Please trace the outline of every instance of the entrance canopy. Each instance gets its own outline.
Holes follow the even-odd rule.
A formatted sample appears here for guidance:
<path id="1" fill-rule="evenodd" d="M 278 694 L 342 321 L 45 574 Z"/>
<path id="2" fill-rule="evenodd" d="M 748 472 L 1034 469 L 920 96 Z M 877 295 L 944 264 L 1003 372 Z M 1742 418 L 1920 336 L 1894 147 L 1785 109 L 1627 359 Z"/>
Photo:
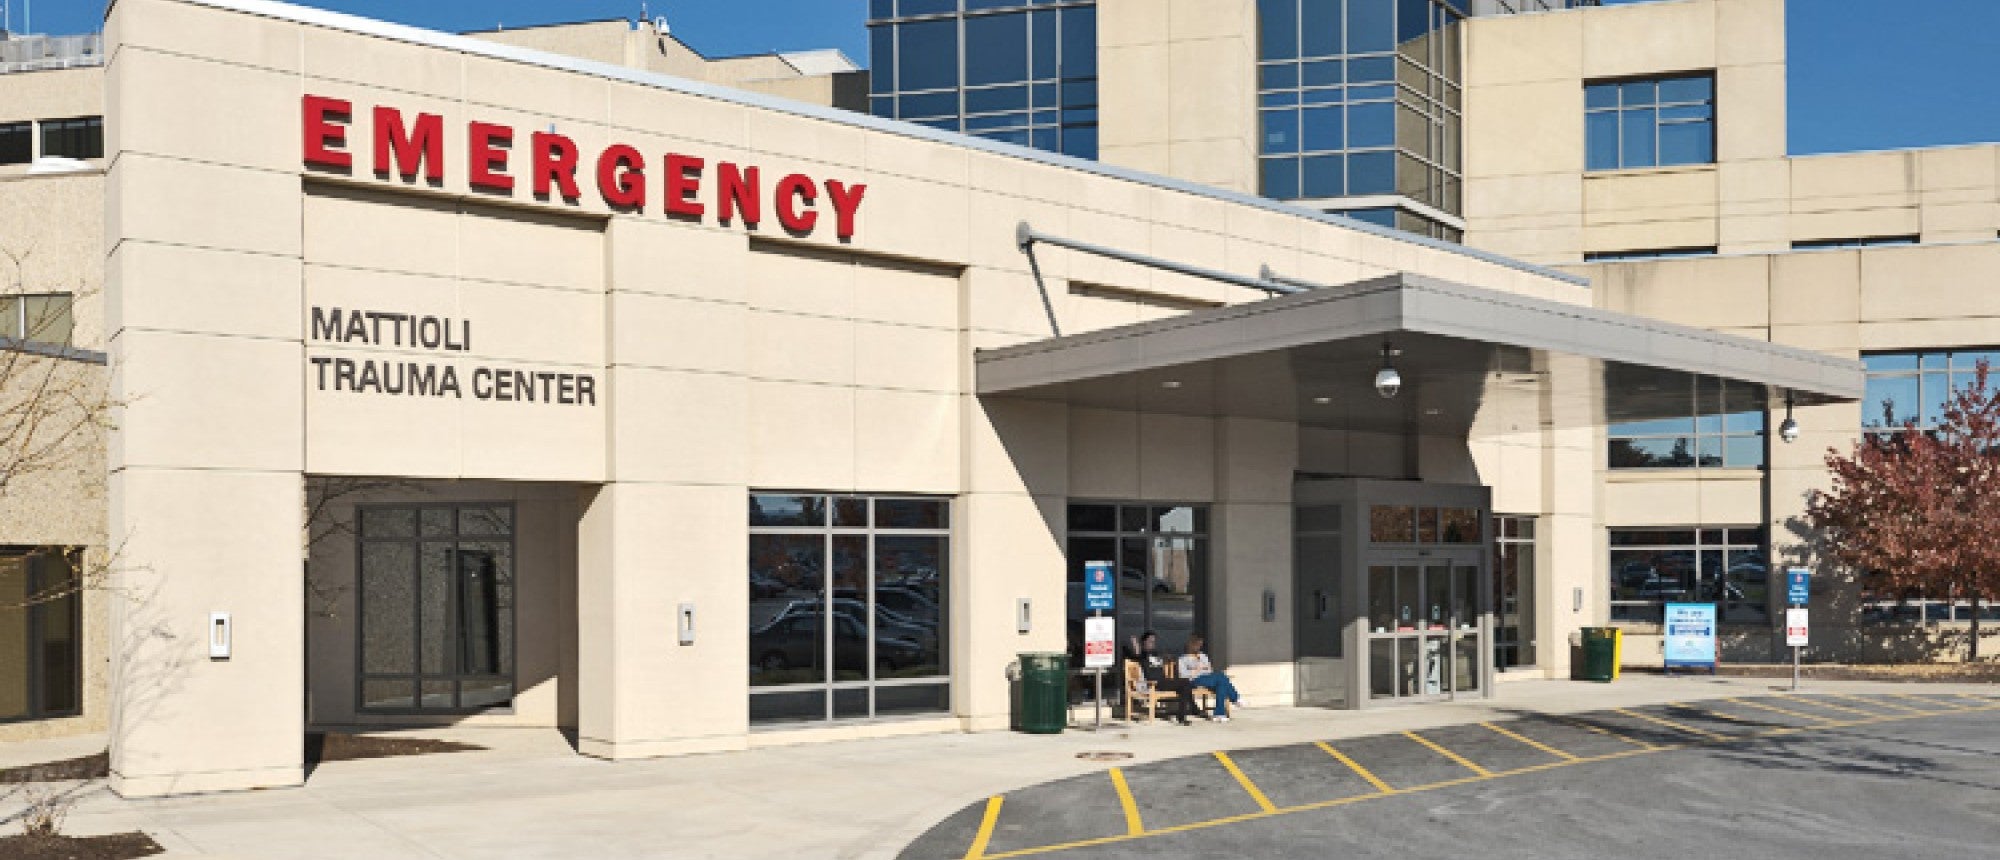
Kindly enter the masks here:
<path id="1" fill-rule="evenodd" d="M 1204 416 L 1266 418 L 1356 431 L 1439 434 L 1470 432 L 1478 415 L 1508 402 L 1519 407 L 1555 397 L 1544 414 L 1581 422 L 1604 423 L 1690 416 L 1694 380 L 1726 383 L 1733 410 L 1781 407 L 1788 395 L 1799 405 L 1856 401 L 1863 395 L 1866 373 L 1858 361 L 1650 319 L 1402 273 L 1152 321 L 980 352 L 977 357 L 978 394 L 1046 400 L 1084 406 Z M 1389 359 L 1404 380 L 1400 396 L 1385 400 L 1373 390 L 1385 345 L 1399 353 Z"/>

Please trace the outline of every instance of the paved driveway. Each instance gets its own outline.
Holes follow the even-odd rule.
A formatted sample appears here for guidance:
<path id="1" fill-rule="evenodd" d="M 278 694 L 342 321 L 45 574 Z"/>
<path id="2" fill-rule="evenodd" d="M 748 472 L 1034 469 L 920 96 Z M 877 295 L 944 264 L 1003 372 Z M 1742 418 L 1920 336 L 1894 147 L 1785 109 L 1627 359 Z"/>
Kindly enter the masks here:
<path id="1" fill-rule="evenodd" d="M 1476 855 L 1481 859 L 1607 856 L 1626 858 L 1752 857 L 1827 860 L 1834 858 L 2000 856 L 2000 697 L 1877 693 L 1841 695 L 1756 695 L 1555 715 L 1527 711 L 1479 723 L 1223 752 L 1112 769 L 1008 792 L 962 808 L 910 845 L 901 858 L 1245 856 L 1276 857 Z"/>

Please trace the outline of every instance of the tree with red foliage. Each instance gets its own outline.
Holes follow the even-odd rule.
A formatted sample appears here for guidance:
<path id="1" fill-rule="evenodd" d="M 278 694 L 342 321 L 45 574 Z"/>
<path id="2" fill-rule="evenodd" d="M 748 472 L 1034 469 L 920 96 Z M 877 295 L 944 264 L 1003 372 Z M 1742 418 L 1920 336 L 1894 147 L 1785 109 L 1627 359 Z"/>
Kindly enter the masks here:
<path id="1" fill-rule="evenodd" d="M 1936 597 L 1973 601 L 1968 659 L 1979 660 L 1979 611 L 1982 601 L 2000 594 L 2000 390 L 1988 388 L 1989 364 L 1981 360 L 1972 383 L 1954 389 L 1943 406 L 1942 420 L 1933 428 L 1919 429 L 1913 420 L 1896 433 L 1864 436 L 1850 458 L 1830 449 L 1825 460 L 1834 480 L 1832 490 L 1812 494 L 1805 518 L 1822 539 L 1824 556 L 1853 570 L 1877 575 L 1897 593 L 1917 592 Z"/>

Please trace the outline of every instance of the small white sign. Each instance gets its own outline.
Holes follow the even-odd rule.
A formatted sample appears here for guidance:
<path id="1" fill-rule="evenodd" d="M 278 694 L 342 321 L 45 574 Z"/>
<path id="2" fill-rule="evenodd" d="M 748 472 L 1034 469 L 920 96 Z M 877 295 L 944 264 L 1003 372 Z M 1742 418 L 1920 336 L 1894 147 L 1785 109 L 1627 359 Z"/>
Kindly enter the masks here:
<path id="1" fill-rule="evenodd" d="M 1084 667 L 1090 669 L 1107 669 L 1115 665 L 1115 619 L 1106 617 L 1093 617 L 1084 620 Z"/>
<path id="2" fill-rule="evenodd" d="M 1809 621 L 1807 608 L 1791 608 L 1786 611 L 1786 645 L 1794 647 L 1803 647 L 1808 645 Z"/>

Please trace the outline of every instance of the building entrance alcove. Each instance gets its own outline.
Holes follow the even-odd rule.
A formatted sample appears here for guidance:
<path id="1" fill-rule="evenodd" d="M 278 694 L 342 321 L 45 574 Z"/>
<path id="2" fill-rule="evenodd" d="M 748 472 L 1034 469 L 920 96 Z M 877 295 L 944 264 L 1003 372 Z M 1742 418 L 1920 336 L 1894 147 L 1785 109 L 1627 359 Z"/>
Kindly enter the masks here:
<path id="1" fill-rule="evenodd" d="M 1362 479 L 1331 479 L 1302 476 L 1294 485 L 1294 640 L 1298 704 L 1349 709 L 1407 700 L 1433 700 L 1490 695 L 1492 621 L 1490 617 L 1490 493 L 1487 487 Z"/>

